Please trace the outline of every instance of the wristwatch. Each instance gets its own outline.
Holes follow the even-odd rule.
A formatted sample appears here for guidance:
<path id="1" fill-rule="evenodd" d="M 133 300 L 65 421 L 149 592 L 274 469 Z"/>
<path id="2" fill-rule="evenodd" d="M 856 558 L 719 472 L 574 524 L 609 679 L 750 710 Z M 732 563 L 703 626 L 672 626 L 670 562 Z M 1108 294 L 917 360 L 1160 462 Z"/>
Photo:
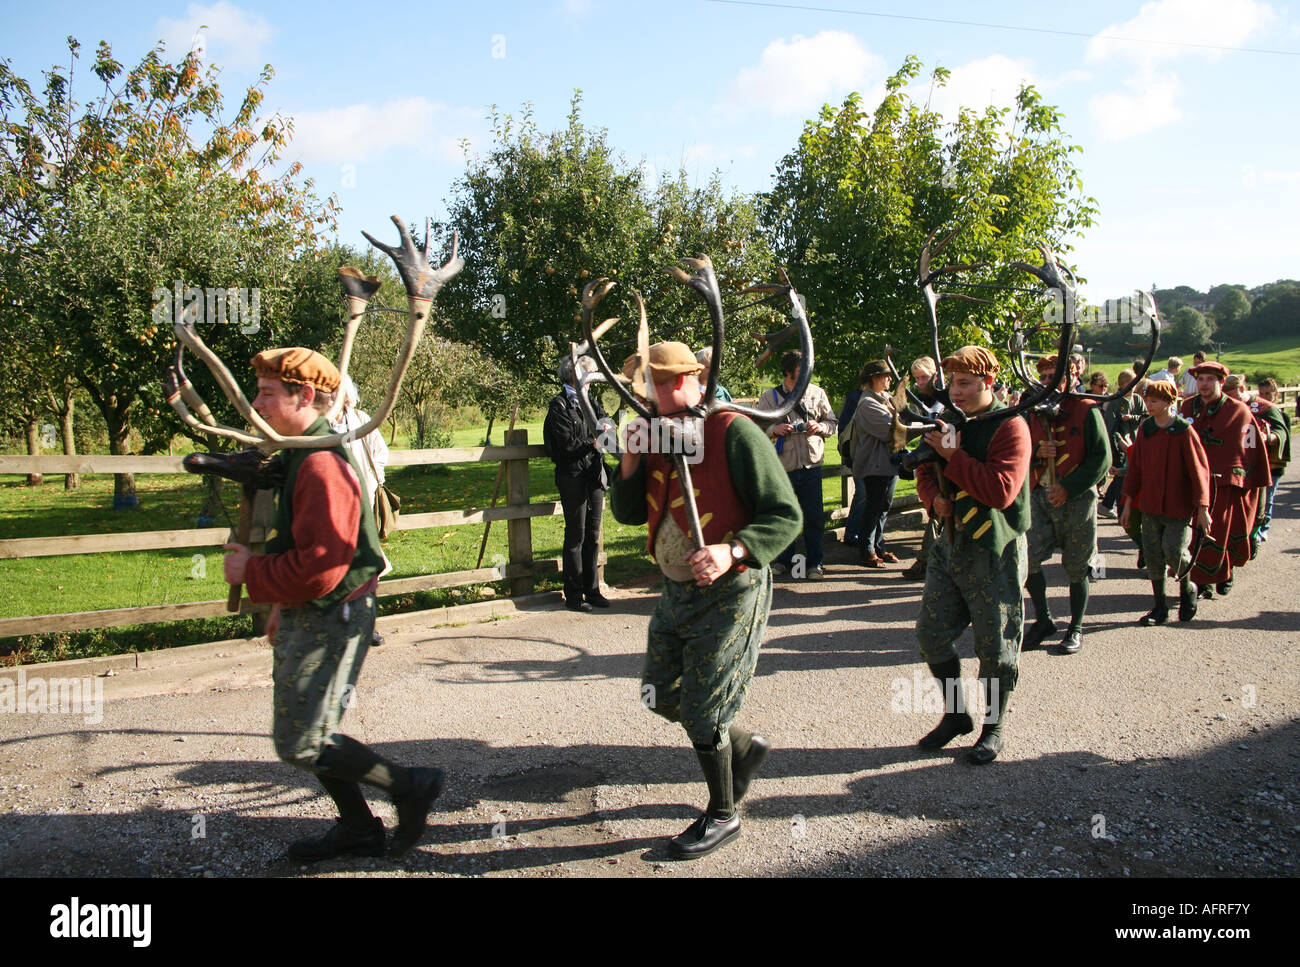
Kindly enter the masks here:
<path id="1" fill-rule="evenodd" d="M 729 544 L 732 560 L 736 562 L 742 561 L 746 555 L 746 551 L 743 545 L 737 540 L 731 540 Z"/>

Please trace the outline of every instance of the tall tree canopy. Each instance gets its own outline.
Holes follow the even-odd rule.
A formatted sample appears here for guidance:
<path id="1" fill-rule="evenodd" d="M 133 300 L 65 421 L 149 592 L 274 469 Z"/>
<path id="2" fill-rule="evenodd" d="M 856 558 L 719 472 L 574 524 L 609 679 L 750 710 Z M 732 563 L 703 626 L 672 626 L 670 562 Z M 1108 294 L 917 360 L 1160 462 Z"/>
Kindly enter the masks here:
<path id="1" fill-rule="evenodd" d="M 521 120 L 493 112 L 494 147 L 485 158 L 471 158 L 456 191 L 444 231 L 460 230 L 466 269 L 440 298 L 439 313 L 456 339 L 478 346 L 540 392 L 553 385 L 557 360 L 579 336 L 580 292 L 589 281 L 606 275 L 618 283 L 599 311 L 633 321 L 611 334 L 608 354 L 616 366 L 631 349 L 622 339 L 634 333 L 636 310 L 629 291 L 635 287 L 645 295 L 653 333 L 660 336 L 686 323 L 673 337 L 699 345 L 707 329 L 695 297 L 663 272 L 685 255 L 710 254 L 725 293 L 772 277 L 771 255 L 758 232 L 752 199 L 723 191 L 717 179 L 704 188 L 691 188 L 682 174 L 650 190 L 642 170 L 616 156 L 603 129 L 590 130 L 581 123 L 579 95 L 575 95 L 565 129 L 540 133 L 526 108 Z M 746 349 L 723 358 L 728 372 L 742 378 Z M 759 327 L 758 319 L 735 319 L 736 328 Z"/>
<path id="2" fill-rule="evenodd" d="M 980 283 L 1020 287 L 1036 285 L 1035 279 L 1008 266 L 1012 259 L 1041 263 L 1037 243 L 1047 243 L 1063 258 L 1076 235 L 1092 223 L 1096 202 L 1085 194 L 1072 155 L 1080 149 L 1067 143 L 1061 129 L 1061 114 L 1028 85 L 1018 92 L 1015 108 L 963 109 L 951 123 L 926 104 L 917 104 L 905 90 L 920 74 L 923 65 L 911 56 L 886 83 L 886 96 L 869 112 L 859 94 L 851 94 L 838 109 L 828 105 L 806 125 L 796 148 L 779 163 L 774 188 L 763 198 L 762 219 L 774 251 L 808 301 L 821 370 L 828 384 L 849 387 L 861 366 L 891 341 L 903 359 L 929 352 L 929 329 L 917 285 L 917 259 L 930 231 L 959 232 L 941 257 L 945 264 L 988 262 Z M 943 302 L 940 307 L 941 347 L 946 350 L 974 340 L 1002 347 L 1015 314 L 1037 308 L 1033 294 L 991 287 L 968 291 L 993 303 Z M 932 87 L 943 86 L 949 73 L 938 67 L 931 74 Z"/>
<path id="3" fill-rule="evenodd" d="M 111 453 L 125 453 L 133 424 L 156 449 L 181 427 L 163 404 L 158 386 L 175 342 L 170 330 L 175 288 L 204 290 L 198 301 L 208 310 L 210 290 L 258 292 L 261 317 L 256 326 L 246 317 L 233 326 L 201 314 L 204 338 L 227 360 L 240 360 L 280 339 L 319 344 L 319 327 L 339 324 L 337 307 L 331 319 L 312 318 L 315 341 L 289 324 L 303 319 L 289 304 L 300 273 L 311 266 L 317 228 L 331 223 L 334 202 L 318 203 L 295 164 L 276 177 L 271 170 L 290 134 L 290 123 L 279 117 L 257 117 L 270 68 L 247 90 L 232 119 L 224 120 L 215 67 L 203 72 L 196 52 L 169 64 L 160 45 L 127 71 L 102 42 L 91 69 L 100 92 L 83 106 L 72 93 L 81 45 L 68 37 L 69 64 L 48 70 L 40 93 L 0 62 L 0 230 L 4 251 L 0 265 L 0 328 L 25 333 L 45 368 L 68 372 L 82 385 L 108 425 Z M 131 476 L 119 475 L 115 505 L 134 503 Z M 205 394 L 215 413 L 229 421 L 234 415 L 215 394 Z M 199 387 L 212 388 L 196 371 Z"/>

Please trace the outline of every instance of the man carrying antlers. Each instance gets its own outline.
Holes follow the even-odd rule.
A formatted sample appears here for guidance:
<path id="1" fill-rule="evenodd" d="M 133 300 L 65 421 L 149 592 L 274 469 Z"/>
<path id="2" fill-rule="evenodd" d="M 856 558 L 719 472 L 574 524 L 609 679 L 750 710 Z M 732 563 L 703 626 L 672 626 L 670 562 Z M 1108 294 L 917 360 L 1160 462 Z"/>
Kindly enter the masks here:
<path id="1" fill-rule="evenodd" d="M 986 714 L 980 738 L 966 756 L 973 765 L 993 762 L 1004 747 L 1003 733 L 1010 695 L 1018 681 L 1018 664 L 1023 618 L 1022 587 L 1027 567 L 1025 534 L 1029 525 L 1029 498 L 1027 485 L 1030 451 L 1029 431 L 1022 419 L 971 419 L 1003 408 L 991 390 L 1000 363 L 984 347 L 966 346 L 942 360 L 951 405 L 968 418 L 959 432 L 943 421 L 923 438 L 947 464 L 940 471 L 934 463 L 923 463 L 916 471 L 917 491 L 931 518 L 941 522 L 944 532 L 934 540 L 929 556 L 917 632 L 921 655 L 944 689 L 946 711 L 939 725 L 918 742 L 922 748 L 937 749 L 974 730 L 974 723 L 964 707 L 960 661 L 954 644 L 969 624 L 985 693 Z"/>
<path id="2" fill-rule="evenodd" d="M 652 712 L 683 726 L 692 742 L 709 790 L 708 809 L 669 845 L 673 855 L 684 860 L 703 857 L 736 838 L 740 830 L 739 804 L 770 745 L 734 724 L 754 672 L 771 605 L 772 585 L 769 563 L 801 532 L 800 506 L 781 463 L 761 429 L 750 420 L 726 411 L 713 413 L 702 423 L 702 460 L 689 469 L 705 546 L 694 551 L 679 476 L 667 454 L 653 451 L 643 456 L 634 440 L 649 437 L 643 419 L 630 421 L 620 472 L 611 489 L 611 511 L 622 524 L 648 523 L 647 549 L 665 575 L 664 590 L 651 620 L 642 683 L 642 701 Z M 623 367 L 639 397 L 657 400 L 660 417 L 672 419 L 705 398 L 697 377 L 702 367 L 684 343 L 664 341 L 648 347 L 648 367 L 636 354 Z M 654 387 L 645 387 L 642 375 L 648 368 Z"/>
<path id="3" fill-rule="evenodd" d="M 375 628 L 377 575 L 384 564 L 369 499 L 345 445 L 328 448 L 283 450 L 284 483 L 275 493 L 275 515 L 263 555 L 254 555 L 242 544 L 226 544 L 225 580 L 247 585 L 250 601 L 274 604 L 266 629 L 273 643 L 274 745 L 281 760 L 315 774 L 340 811 L 339 823 L 321 838 L 296 841 L 288 848 L 291 858 L 312 861 L 345 854 L 380 856 L 385 850 L 383 822 L 371 814 L 359 783 L 386 790 L 397 806 L 398 824 L 391 842 L 392 855 L 401 855 L 419 840 L 429 808 L 443 787 L 442 769 L 408 768 L 389 762 L 360 742 L 335 731 L 351 697 Z M 251 360 L 259 381 L 253 408 L 277 434 L 325 436 L 331 432 L 325 417 L 341 381 L 338 369 L 317 352 L 302 348 L 266 350 Z"/>
<path id="4" fill-rule="evenodd" d="M 1032 520 L 1029 536 L 1029 571 L 1026 586 L 1034 606 L 1036 621 L 1025 633 L 1024 650 L 1038 647 L 1046 636 L 1056 631 L 1046 597 L 1046 581 L 1042 567 L 1058 547 L 1069 582 L 1070 622 L 1059 647 L 1062 654 L 1073 654 L 1081 650 L 1082 626 L 1089 594 L 1089 571 L 1096 552 L 1097 486 L 1106 477 L 1111 465 L 1110 445 L 1102 412 L 1092 401 L 1066 394 L 1055 414 L 1028 414 L 1035 457 L 1030 473 Z M 1048 355 L 1037 362 L 1040 382 L 1049 383 L 1056 368 L 1058 358 Z M 1078 375 L 1073 360 L 1066 384 L 1073 385 Z"/>

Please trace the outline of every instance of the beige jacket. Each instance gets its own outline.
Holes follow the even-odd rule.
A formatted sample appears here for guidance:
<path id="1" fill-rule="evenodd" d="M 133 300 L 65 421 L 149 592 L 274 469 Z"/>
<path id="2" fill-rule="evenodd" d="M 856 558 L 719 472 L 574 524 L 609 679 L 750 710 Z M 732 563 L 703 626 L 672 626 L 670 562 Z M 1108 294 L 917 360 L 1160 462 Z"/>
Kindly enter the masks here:
<path id="1" fill-rule="evenodd" d="M 836 417 L 829 400 L 822 388 L 809 384 L 801 403 L 807 416 L 806 422 L 815 423 L 819 433 L 790 433 L 785 436 L 778 456 L 783 468 L 788 472 L 804 468 L 821 466 L 825 450 L 825 437 L 835 435 L 838 429 Z M 759 399 L 756 409 L 775 410 L 781 405 L 774 389 L 769 389 Z M 796 422 L 801 419 L 795 409 L 783 422 Z M 779 439 L 774 432 L 775 423 L 766 427 L 769 438 Z"/>

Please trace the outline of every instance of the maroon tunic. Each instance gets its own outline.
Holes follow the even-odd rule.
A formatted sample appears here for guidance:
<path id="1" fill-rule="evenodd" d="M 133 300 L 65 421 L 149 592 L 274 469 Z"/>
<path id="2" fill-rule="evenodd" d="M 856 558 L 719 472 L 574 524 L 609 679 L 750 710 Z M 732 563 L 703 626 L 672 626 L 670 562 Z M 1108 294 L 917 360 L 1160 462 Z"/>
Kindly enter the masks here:
<path id="1" fill-rule="evenodd" d="M 1251 559 L 1249 536 L 1256 517 L 1260 488 L 1271 484 L 1267 449 L 1248 406 L 1224 394 L 1207 406 L 1199 395 L 1183 401 L 1179 410 L 1192 424 L 1204 445 L 1214 486 L 1213 501 L 1210 508 L 1211 532 L 1204 539 L 1191 573 L 1193 581 L 1199 585 L 1216 584 L 1231 580 L 1233 567 L 1240 567 Z"/>
<path id="2" fill-rule="evenodd" d="M 1051 438 L 1058 448 L 1056 459 L 1056 476 L 1058 480 L 1068 476 L 1085 458 L 1085 425 L 1091 408 L 1096 405 L 1095 401 L 1076 397 L 1067 397 L 1061 402 L 1060 411 L 1057 417 L 1050 421 Z M 1044 423 L 1046 418 L 1034 413 L 1029 419 L 1033 458 L 1030 470 L 1030 489 L 1038 488 L 1040 478 L 1046 469 L 1046 459 L 1038 456 L 1038 446 L 1046 437 Z"/>
<path id="3" fill-rule="evenodd" d="M 1192 518 L 1198 506 L 1210 506 L 1210 475 L 1208 458 L 1199 437 L 1185 420 L 1176 417 L 1168 427 L 1161 428 L 1150 417 L 1142 423 L 1129 450 L 1127 469 L 1123 492 L 1142 513 L 1182 519 Z"/>

